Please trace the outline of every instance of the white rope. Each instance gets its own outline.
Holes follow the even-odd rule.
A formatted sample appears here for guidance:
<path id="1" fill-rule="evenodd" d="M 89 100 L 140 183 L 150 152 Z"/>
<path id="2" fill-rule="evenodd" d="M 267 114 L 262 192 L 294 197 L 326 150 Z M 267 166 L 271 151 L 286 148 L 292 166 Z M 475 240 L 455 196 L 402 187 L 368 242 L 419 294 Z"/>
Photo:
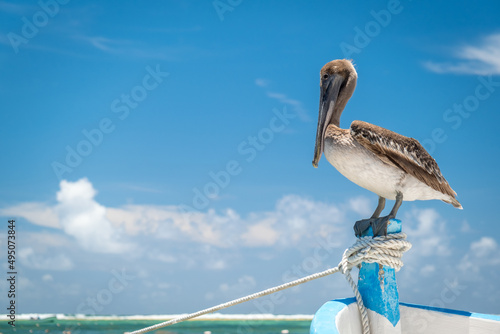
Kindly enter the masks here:
<path id="1" fill-rule="evenodd" d="M 356 243 L 344 252 L 342 259 L 338 266 L 333 268 L 328 269 L 322 272 L 311 275 L 271 288 L 237 299 L 212 307 L 193 313 L 182 316 L 174 319 L 132 332 L 127 332 L 124 334 L 136 334 L 145 333 L 191 319 L 258 298 L 286 289 L 305 283 L 309 281 L 333 274 L 340 271 L 345 275 L 355 294 L 359 311 L 360 311 L 364 334 L 370 334 L 367 312 L 356 284 L 350 274 L 353 267 L 360 266 L 362 262 L 371 263 L 375 262 L 383 265 L 392 267 L 398 272 L 403 265 L 401 258 L 403 253 L 411 248 L 411 244 L 406 240 L 406 234 L 402 233 L 396 233 L 385 236 L 373 237 L 365 237 L 358 239 Z"/>
<path id="2" fill-rule="evenodd" d="M 369 263 L 377 263 L 394 268 L 396 272 L 400 270 L 403 265 L 401 258 L 404 252 L 411 248 L 411 243 L 406 240 L 406 234 L 401 232 L 373 238 L 368 236 L 358 239 L 355 244 L 345 251 L 339 266 L 342 272 L 351 286 L 355 295 L 361 319 L 364 334 L 370 334 L 368 314 L 356 284 L 352 278 L 350 273 L 353 267 L 360 267 L 362 262 Z"/>

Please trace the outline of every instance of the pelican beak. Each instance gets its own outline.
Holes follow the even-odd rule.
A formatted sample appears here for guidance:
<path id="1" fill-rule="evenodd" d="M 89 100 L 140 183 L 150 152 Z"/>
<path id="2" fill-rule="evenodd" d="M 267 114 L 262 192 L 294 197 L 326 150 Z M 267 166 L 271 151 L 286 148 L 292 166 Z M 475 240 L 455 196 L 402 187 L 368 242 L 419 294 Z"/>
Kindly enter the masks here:
<path id="1" fill-rule="evenodd" d="M 343 76 L 336 74 L 334 74 L 323 80 L 321 84 L 320 102 L 319 109 L 319 113 L 315 146 L 314 153 L 314 157 L 312 163 L 315 168 L 317 168 L 324 146 L 324 138 L 327 127 L 331 123 L 334 112 L 335 104 L 336 104 L 341 86 L 344 80 Z"/>

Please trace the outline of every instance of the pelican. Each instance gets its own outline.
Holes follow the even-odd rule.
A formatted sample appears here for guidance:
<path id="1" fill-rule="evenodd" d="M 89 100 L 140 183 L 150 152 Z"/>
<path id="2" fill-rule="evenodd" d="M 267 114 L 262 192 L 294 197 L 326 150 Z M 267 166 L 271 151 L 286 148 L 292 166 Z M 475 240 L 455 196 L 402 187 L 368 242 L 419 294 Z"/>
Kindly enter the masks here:
<path id="1" fill-rule="evenodd" d="M 371 218 L 357 221 L 354 226 L 355 236 L 360 236 L 368 227 L 372 227 L 373 235 L 387 235 L 387 225 L 390 219 L 395 218 L 402 201 L 427 200 L 437 199 L 451 204 L 457 208 L 462 209 L 461 205 L 455 197 L 456 193 L 442 175 L 436 162 L 417 140 L 399 134 L 378 126 L 361 121 L 353 121 L 349 129 L 340 129 L 340 117 L 355 88 L 357 80 L 357 73 L 351 61 L 343 59 L 327 62 L 320 71 L 320 98 L 319 113 L 313 163 L 316 169 L 323 151 L 327 160 L 343 175 L 356 184 L 379 195 L 378 205 Z M 395 200 L 395 204 L 388 216 L 381 217 L 380 215 L 384 208 L 386 199 Z"/>

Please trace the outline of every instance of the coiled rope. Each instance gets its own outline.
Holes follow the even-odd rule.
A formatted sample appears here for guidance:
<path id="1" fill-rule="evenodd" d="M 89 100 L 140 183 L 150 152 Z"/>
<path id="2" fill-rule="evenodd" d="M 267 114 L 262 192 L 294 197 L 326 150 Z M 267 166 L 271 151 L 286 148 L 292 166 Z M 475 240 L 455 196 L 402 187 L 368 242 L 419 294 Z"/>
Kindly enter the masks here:
<path id="1" fill-rule="evenodd" d="M 400 270 L 403 265 L 401 258 L 404 252 L 410 249 L 411 245 L 406 239 L 406 234 L 401 232 L 373 238 L 369 236 L 358 239 L 354 245 L 345 250 L 341 261 L 337 267 L 332 268 L 274 287 L 234 300 L 190 314 L 186 315 L 164 322 L 142 329 L 131 332 L 127 332 L 124 334 L 137 334 L 144 333 L 168 326 L 207 314 L 261 297 L 286 289 L 326 276 L 333 274 L 339 271 L 343 273 L 353 290 L 357 301 L 358 308 L 360 312 L 363 329 L 364 334 L 370 333 L 367 311 L 364 305 L 356 284 L 352 278 L 350 273 L 353 267 L 359 267 L 362 262 L 371 263 L 377 263 L 394 268 L 396 272 Z"/>
<path id="2" fill-rule="evenodd" d="M 369 236 L 364 237 L 357 240 L 354 245 L 347 249 L 344 253 L 341 261 L 338 266 L 351 286 L 356 298 L 358 308 L 360 312 L 363 329 L 364 334 L 370 334 L 368 314 L 356 284 L 352 278 L 350 273 L 353 267 L 360 267 L 362 262 L 369 263 L 377 263 L 394 268 L 397 273 L 403 265 L 402 258 L 403 253 L 407 251 L 412 247 L 411 243 L 406 240 L 406 234 L 401 232 L 384 236 L 380 236 L 373 238 Z"/>

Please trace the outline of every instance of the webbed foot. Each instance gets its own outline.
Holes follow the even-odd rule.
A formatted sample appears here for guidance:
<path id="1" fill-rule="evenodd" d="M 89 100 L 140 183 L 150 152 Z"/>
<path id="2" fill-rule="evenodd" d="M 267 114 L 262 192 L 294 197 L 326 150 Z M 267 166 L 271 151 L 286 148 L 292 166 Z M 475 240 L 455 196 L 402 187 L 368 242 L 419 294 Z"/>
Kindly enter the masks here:
<path id="1" fill-rule="evenodd" d="M 365 219 L 355 222 L 354 229 L 356 237 L 361 237 L 362 233 L 365 232 L 371 225 L 373 233 L 373 237 L 380 236 L 387 236 L 387 227 L 389 223 L 389 220 L 395 217 L 391 215 L 386 216 L 374 218 Z"/>

